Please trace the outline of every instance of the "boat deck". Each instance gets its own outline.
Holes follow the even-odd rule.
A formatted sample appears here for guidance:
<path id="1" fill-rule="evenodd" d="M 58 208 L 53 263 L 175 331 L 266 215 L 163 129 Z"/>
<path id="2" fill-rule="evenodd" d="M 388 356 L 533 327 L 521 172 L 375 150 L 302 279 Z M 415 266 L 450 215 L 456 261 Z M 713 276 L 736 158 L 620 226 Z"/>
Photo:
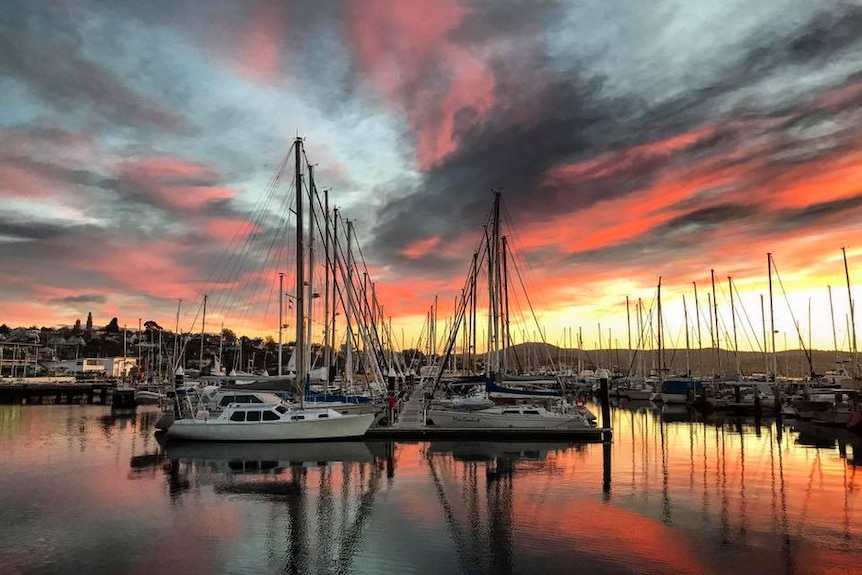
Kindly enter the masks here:
<path id="1" fill-rule="evenodd" d="M 529 440 L 568 440 L 584 442 L 601 442 L 604 437 L 610 437 L 610 429 L 597 428 L 575 429 L 532 429 L 510 428 L 491 428 L 485 429 L 426 426 L 422 421 L 424 390 L 422 385 L 417 385 L 410 397 L 403 403 L 398 419 L 390 426 L 373 426 L 366 431 L 364 438 L 369 439 L 412 440 L 420 441 L 440 439 Z"/>

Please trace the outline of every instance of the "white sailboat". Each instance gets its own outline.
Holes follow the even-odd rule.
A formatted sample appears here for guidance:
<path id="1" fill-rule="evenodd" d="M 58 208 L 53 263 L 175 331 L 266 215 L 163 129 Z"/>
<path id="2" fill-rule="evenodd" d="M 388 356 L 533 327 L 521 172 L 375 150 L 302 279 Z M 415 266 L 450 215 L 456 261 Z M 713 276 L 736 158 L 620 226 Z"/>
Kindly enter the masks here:
<path id="1" fill-rule="evenodd" d="M 359 413 L 343 414 L 330 408 L 305 408 L 303 388 L 306 382 L 307 371 L 305 333 L 305 289 L 312 289 L 304 282 L 304 240 L 302 200 L 302 140 L 298 137 L 294 143 L 296 179 L 296 382 L 301 400 L 299 408 L 293 409 L 281 403 L 256 404 L 240 403 L 231 403 L 225 406 L 221 413 L 212 418 L 207 409 L 200 409 L 194 416 L 176 420 L 167 430 L 167 438 L 202 441 L 297 441 L 353 438 L 363 436 L 376 417 L 371 413 Z"/>

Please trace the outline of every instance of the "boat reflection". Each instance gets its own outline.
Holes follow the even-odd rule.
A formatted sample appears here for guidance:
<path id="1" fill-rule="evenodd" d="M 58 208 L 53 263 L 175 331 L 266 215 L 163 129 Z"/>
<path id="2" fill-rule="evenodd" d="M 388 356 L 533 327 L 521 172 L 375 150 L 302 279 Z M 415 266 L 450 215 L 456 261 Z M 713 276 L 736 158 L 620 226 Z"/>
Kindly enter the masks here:
<path id="1" fill-rule="evenodd" d="M 365 442 L 358 441 L 291 443 L 249 443 L 197 442 L 164 442 L 163 448 L 167 459 L 189 461 L 211 466 L 215 469 L 229 473 L 257 473 L 276 472 L 298 465 L 324 465 L 328 463 L 339 462 L 372 463 L 375 459 Z"/>

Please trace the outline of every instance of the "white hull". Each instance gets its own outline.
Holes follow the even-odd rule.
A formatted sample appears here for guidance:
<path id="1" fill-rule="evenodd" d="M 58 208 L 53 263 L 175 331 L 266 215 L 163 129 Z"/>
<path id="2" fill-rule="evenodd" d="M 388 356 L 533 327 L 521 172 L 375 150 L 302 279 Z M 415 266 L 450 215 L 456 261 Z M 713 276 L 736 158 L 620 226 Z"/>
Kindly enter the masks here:
<path id="1" fill-rule="evenodd" d="M 675 394 L 661 393 L 661 397 L 663 402 L 667 404 L 687 404 L 688 398 L 687 394 Z"/>
<path id="2" fill-rule="evenodd" d="M 136 390 L 134 396 L 136 401 L 140 404 L 158 404 L 165 399 L 165 395 L 161 393 L 147 390 Z"/>
<path id="3" fill-rule="evenodd" d="M 585 416 L 580 413 L 572 414 L 560 414 L 552 412 L 547 412 L 543 415 L 509 414 L 500 409 L 472 411 L 438 410 L 428 410 L 427 417 L 435 427 L 458 429 L 589 429 L 593 427 Z"/>
<path id="4" fill-rule="evenodd" d="M 362 437 L 375 419 L 373 414 L 359 414 L 357 415 L 344 415 L 330 419 L 277 421 L 244 422 L 240 423 L 216 419 L 209 420 L 188 418 L 174 421 L 165 434 L 171 439 L 207 441 L 294 441 L 317 440 Z"/>
<path id="5" fill-rule="evenodd" d="M 650 400 L 655 392 L 651 390 L 625 389 L 620 392 L 620 395 L 634 401 L 637 400 Z"/>

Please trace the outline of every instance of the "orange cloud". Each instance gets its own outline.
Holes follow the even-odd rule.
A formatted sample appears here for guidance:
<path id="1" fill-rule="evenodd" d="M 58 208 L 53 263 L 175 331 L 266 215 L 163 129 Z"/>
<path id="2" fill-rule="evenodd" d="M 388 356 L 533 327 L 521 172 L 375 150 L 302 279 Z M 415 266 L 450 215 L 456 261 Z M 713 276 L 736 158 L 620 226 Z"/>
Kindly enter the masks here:
<path id="1" fill-rule="evenodd" d="M 414 242 L 401 250 L 401 254 L 411 259 L 419 259 L 431 252 L 440 244 L 441 238 L 439 235 L 435 235 L 428 238 Z"/>

